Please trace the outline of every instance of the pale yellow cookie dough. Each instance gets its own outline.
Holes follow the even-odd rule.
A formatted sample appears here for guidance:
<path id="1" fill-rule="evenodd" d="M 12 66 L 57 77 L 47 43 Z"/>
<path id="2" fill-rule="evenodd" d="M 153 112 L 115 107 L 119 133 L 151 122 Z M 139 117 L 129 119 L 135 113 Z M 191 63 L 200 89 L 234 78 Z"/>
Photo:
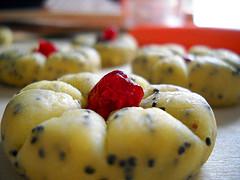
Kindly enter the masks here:
<path id="1" fill-rule="evenodd" d="M 1 25 L 0 30 L 0 46 L 10 46 L 8 45 L 12 44 L 13 39 L 13 35 L 12 31 L 8 28 L 6 27 L 2 27 Z"/>
<path id="2" fill-rule="evenodd" d="M 96 34 L 81 34 L 76 36 L 73 41 L 73 46 L 76 47 L 80 45 L 81 46 L 89 46 L 95 48 L 99 53 L 101 57 L 102 66 L 105 67 L 109 67 L 122 65 L 131 62 L 135 56 L 137 48 L 137 42 L 131 35 L 124 33 L 118 35 L 116 39 L 107 41 L 108 40 L 97 41 L 98 38 Z"/>
<path id="3" fill-rule="evenodd" d="M 14 49 L 4 50 L 0 54 L 0 82 L 4 84 L 15 86 L 22 87 L 31 83 L 35 81 L 44 80 L 54 80 L 66 74 L 84 72 L 94 72 L 98 71 L 101 67 L 101 63 L 99 54 L 95 49 L 88 47 L 79 47 L 75 49 L 69 46 L 63 46 L 63 45 L 59 47 L 57 52 L 54 52 L 48 57 L 39 52 L 34 52 L 34 48 L 26 50 Z"/>
<path id="4" fill-rule="evenodd" d="M 44 56 L 42 54 L 38 53 L 27 53 L 27 54 L 20 52 L 16 50 L 10 50 L 4 52 L 0 54 L 0 81 L 5 84 L 22 87 L 23 86 L 35 81 L 39 80 L 39 76 L 40 76 L 45 65 L 46 60 Z"/>
<path id="5" fill-rule="evenodd" d="M 240 102 L 240 57 L 235 53 L 226 49 L 213 49 L 209 47 L 201 45 L 197 45 L 190 48 L 188 56 L 186 56 L 185 50 L 180 47 L 173 45 L 148 45 L 140 49 L 137 56 L 132 64 L 132 69 L 134 73 L 142 76 L 154 84 L 173 84 L 188 88 L 193 91 L 198 93 L 205 97 L 212 106 L 219 107 L 229 106 L 237 104 Z"/>
<path id="6" fill-rule="evenodd" d="M 40 180 L 44 178 L 51 180 L 57 179 L 60 180 L 68 180 L 66 179 L 77 180 L 82 179 L 89 180 L 100 179 L 106 177 L 107 173 L 111 173 L 105 171 L 106 167 L 106 164 L 103 158 L 105 155 L 105 147 L 106 125 L 103 118 L 93 111 L 80 109 L 81 110 L 74 110 L 68 111 L 59 117 L 52 118 L 47 121 L 36 126 L 29 135 L 19 153 L 17 159 L 19 166 L 19 171 L 23 171 L 26 177 L 36 180 Z M 37 139 L 33 144 L 31 140 L 36 138 Z M 57 169 L 58 173 L 52 173 Z"/>
<path id="7" fill-rule="evenodd" d="M 83 99 L 82 94 L 78 89 L 67 83 L 60 81 L 53 81 L 44 80 L 40 81 L 30 84 L 22 89 L 21 92 L 24 91 L 32 89 L 40 89 L 51 90 L 56 92 L 60 92 L 68 94 L 74 98 L 75 99 L 81 102 L 82 105 L 86 103 L 85 102 Z"/>
<path id="8" fill-rule="evenodd" d="M 32 128 L 33 128 L 40 123 L 47 120 L 52 117 L 56 117 L 61 115 L 64 112 L 71 109 L 75 109 L 81 107 L 78 101 L 73 99 L 69 94 L 62 93 L 46 90 L 35 89 L 31 89 L 22 92 L 13 97 L 7 106 L 3 116 L 2 121 L 1 132 L 4 137 L 3 143 L 4 149 L 7 155 L 13 163 L 16 159 L 17 154 L 21 148 Z"/>
<path id="9" fill-rule="evenodd" d="M 58 80 L 61 81 L 68 83 L 77 88 L 83 95 L 83 97 L 87 99 L 88 95 L 91 90 L 97 83 L 101 78 L 101 76 L 94 73 L 84 72 L 85 73 L 81 73 L 65 75 L 59 78 Z"/>
<path id="10" fill-rule="evenodd" d="M 150 83 L 157 84 L 161 83 L 166 84 L 172 84 L 179 85 L 185 87 L 187 87 L 188 83 L 188 76 L 187 67 L 184 61 L 180 56 L 174 55 L 169 52 L 169 50 L 164 50 L 151 48 L 149 51 L 145 50 L 140 51 L 138 56 L 135 59 L 132 64 L 132 71 L 136 74 L 142 76 L 147 79 Z M 147 51 L 146 53 L 144 52 Z"/>
<path id="11" fill-rule="evenodd" d="M 206 56 L 198 57 L 193 61 L 189 65 L 189 88 L 193 91 L 198 93 L 205 97 L 210 104 L 216 107 L 230 106 L 236 104 L 240 102 L 240 71 L 232 66 L 223 61 L 222 61 L 217 58 Z"/>
<path id="12" fill-rule="evenodd" d="M 45 79 L 52 80 L 62 76 L 63 75 L 71 73 L 86 72 L 94 72 L 100 69 L 100 59 L 91 59 L 88 57 L 93 55 L 89 54 L 91 55 L 87 54 L 93 52 L 86 52 L 82 53 L 82 51 L 78 50 L 79 51 L 62 52 L 58 52 L 51 54 L 46 63 L 44 76 L 45 74 Z"/>
<path id="13" fill-rule="evenodd" d="M 83 179 L 88 180 L 118 180 L 129 179 L 144 180 L 148 179 L 155 180 L 185 180 L 195 175 L 208 158 L 213 149 L 216 138 L 216 121 L 212 110 L 206 100 L 199 95 L 188 90 L 174 85 L 151 85 L 142 78 L 134 75 L 129 75 L 130 78 L 134 78 L 135 82 L 146 87 L 145 96 L 142 100 L 139 107 L 126 107 L 115 111 L 106 119 L 89 109 L 82 109 L 78 101 L 73 99 L 75 95 L 65 83 L 60 81 L 44 81 L 32 84 L 13 97 L 6 107 L 3 117 L 1 134 L 3 141 L 3 146 L 8 157 L 21 175 L 27 179 L 40 180 L 44 179 L 53 180 L 64 180 L 68 179 L 75 180 Z M 78 86 L 88 82 L 88 78 L 95 81 L 97 79 L 90 72 L 61 77 L 60 80 L 70 81 Z M 91 84 L 84 93 L 87 94 L 91 88 Z M 57 169 L 57 173 L 52 172 Z"/>

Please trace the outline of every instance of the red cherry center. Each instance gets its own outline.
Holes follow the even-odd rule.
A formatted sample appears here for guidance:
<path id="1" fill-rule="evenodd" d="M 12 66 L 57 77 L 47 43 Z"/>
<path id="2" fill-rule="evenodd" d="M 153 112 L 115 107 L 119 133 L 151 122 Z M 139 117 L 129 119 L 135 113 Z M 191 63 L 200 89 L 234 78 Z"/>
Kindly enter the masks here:
<path id="1" fill-rule="evenodd" d="M 142 87 L 136 84 L 125 74 L 122 71 L 116 70 L 109 73 L 102 78 L 94 87 L 90 92 L 88 98 L 88 103 L 87 108 L 93 110 L 99 114 L 106 119 L 112 111 L 127 107 L 139 106 L 144 94 Z"/>
<path id="2" fill-rule="evenodd" d="M 116 27 L 110 27 L 106 28 L 103 32 L 102 37 L 104 40 L 113 40 L 117 37 L 118 33 L 118 31 Z"/>
<path id="3" fill-rule="evenodd" d="M 47 57 L 53 53 L 57 51 L 57 49 L 54 44 L 48 41 L 44 40 L 39 40 L 38 46 L 39 47 L 34 50 L 35 52 L 39 52 Z"/>

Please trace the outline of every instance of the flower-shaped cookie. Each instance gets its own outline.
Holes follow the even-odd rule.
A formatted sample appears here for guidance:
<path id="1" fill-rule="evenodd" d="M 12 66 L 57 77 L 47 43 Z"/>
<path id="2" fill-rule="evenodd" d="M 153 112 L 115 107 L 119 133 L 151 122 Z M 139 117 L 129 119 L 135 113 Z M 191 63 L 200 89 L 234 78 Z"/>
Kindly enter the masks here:
<path id="1" fill-rule="evenodd" d="M 78 45 L 85 46 L 89 46 L 95 48 L 99 53 L 101 57 L 102 65 L 104 67 L 109 67 L 122 65 L 131 62 L 134 58 L 136 54 L 137 47 L 137 43 L 135 39 L 130 34 L 124 33 L 118 33 L 117 29 L 113 28 L 109 27 L 111 28 L 107 28 L 101 33 L 103 34 L 80 34 L 76 36 L 73 40 L 73 44 L 76 48 Z"/>
<path id="2" fill-rule="evenodd" d="M 190 49 L 187 55 L 184 48 L 179 45 L 148 45 L 140 50 L 136 58 L 132 64 L 132 69 L 134 73 L 142 76 L 152 83 L 174 84 L 187 88 L 202 95 L 213 106 L 219 107 L 233 105 L 240 102 L 240 59 L 238 55 L 226 49 L 211 49 L 205 46 L 195 46 Z"/>
<path id="3" fill-rule="evenodd" d="M 73 50 L 74 49 L 62 50 L 58 49 L 55 45 L 45 40 L 40 40 L 37 48 L 33 49 L 23 52 L 14 49 L 10 50 L 3 51 L 0 55 L 0 82 L 6 84 L 21 87 L 35 81 L 45 79 L 49 80 L 53 80 L 58 78 L 65 74 L 71 73 L 84 72 L 94 72 L 100 69 L 100 58 L 98 54 L 94 49 L 85 47 L 81 47 L 77 49 Z"/>
<path id="4" fill-rule="evenodd" d="M 207 160 L 214 146 L 216 135 L 216 122 L 211 108 L 203 97 L 183 88 L 171 85 L 150 85 L 143 79 L 137 76 L 127 75 L 120 71 L 113 71 L 105 76 L 99 81 L 95 75 L 88 73 L 69 76 L 59 79 L 63 81 L 44 81 L 27 86 L 18 94 L 13 97 L 6 107 L 2 121 L 2 137 L 4 149 L 10 160 L 22 176 L 28 178 L 36 180 L 45 179 L 52 180 L 56 179 L 63 180 L 71 179 L 76 180 L 82 179 L 103 180 L 125 180 L 134 179 L 138 180 L 183 179 L 192 177 Z M 92 83 L 86 88 L 82 87 L 78 80 L 84 84 Z M 76 84 L 76 88 L 64 82 L 63 80 Z M 83 98 L 86 104 L 81 108 Z M 84 98 L 78 89 L 83 90 Z"/>

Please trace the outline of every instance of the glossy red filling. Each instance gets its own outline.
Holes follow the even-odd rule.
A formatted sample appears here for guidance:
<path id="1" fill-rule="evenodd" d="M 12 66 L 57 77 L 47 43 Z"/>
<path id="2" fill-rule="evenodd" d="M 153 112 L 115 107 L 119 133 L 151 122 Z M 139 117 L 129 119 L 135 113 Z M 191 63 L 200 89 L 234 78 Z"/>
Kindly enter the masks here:
<path id="1" fill-rule="evenodd" d="M 38 48 L 37 48 L 33 51 L 38 52 L 46 56 L 47 57 L 53 53 L 57 51 L 57 49 L 54 44 L 48 41 L 44 40 L 39 40 Z"/>
<path id="2" fill-rule="evenodd" d="M 113 27 L 109 27 L 107 28 L 103 31 L 102 36 L 103 40 L 113 40 L 117 37 L 118 33 L 118 32 L 117 28 Z"/>
<path id="3" fill-rule="evenodd" d="M 93 110 L 99 114 L 106 119 L 112 111 L 127 107 L 139 106 L 144 94 L 142 87 L 136 84 L 125 74 L 122 71 L 116 70 L 109 73 L 102 78 L 95 86 L 90 92 L 88 98 L 88 103 L 87 108 Z"/>

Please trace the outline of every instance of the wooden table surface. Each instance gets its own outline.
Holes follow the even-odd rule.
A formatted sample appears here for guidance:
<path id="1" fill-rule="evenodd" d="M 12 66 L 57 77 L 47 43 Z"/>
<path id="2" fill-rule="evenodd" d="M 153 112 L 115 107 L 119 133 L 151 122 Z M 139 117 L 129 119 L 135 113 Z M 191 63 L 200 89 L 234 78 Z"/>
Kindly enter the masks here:
<path id="1" fill-rule="evenodd" d="M 214 109 L 215 114 L 218 126 L 218 134 L 216 144 L 214 150 L 209 159 L 201 169 L 197 176 L 193 179 L 200 180 L 240 180 L 240 106 L 235 107 L 220 109 Z M 3 152 L 2 145 L 0 141 L 0 180 L 22 180 L 16 174 L 14 170 L 6 158 Z M 1 118 L 7 103 L 14 93 L 15 93 L 19 90 L 17 89 L 1 86 L 0 87 L 0 116 Z M 123 67 L 124 70 L 129 71 L 129 67 Z"/>

